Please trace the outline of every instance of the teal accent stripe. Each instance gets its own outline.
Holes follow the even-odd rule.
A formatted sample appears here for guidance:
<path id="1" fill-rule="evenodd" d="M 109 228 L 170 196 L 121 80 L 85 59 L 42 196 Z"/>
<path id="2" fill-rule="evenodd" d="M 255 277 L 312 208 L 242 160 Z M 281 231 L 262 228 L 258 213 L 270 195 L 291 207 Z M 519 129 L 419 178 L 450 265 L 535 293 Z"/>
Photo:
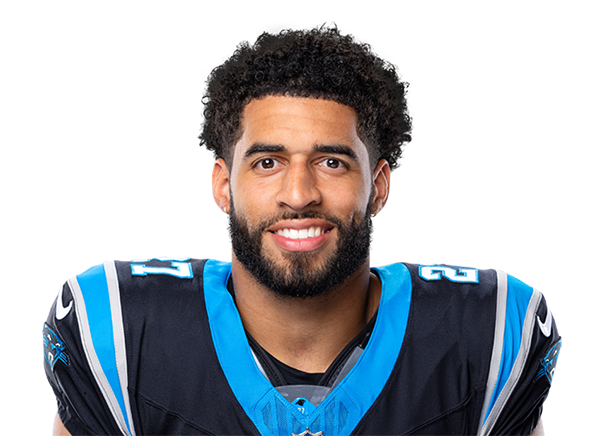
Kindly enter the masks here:
<path id="1" fill-rule="evenodd" d="M 378 315 L 371 339 L 355 366 L 314 411 L 305 416 L 282 397 L 260 371 L 253 357 L 245 335 L 242 323 L 232 298 L 225 287 L 231 271 L 231 264 L 208 260 L 205 265 L 203 278 L 205 300 L 214 346 L 221 366 L 232 390 L 240 404 L 262 435 L 289 434 L 309 428 L 313 433 L 324 431 L 326 435 L 351 433 L 379 395 L 393 370 L 401 348 L 407 324 L 412 292 L 410 272 L 402 263 L 376 269 L 382 281 L 382 295 Z"/>
<path id="2" fill-rule="evenodd" d="M 382 282 L 382 291 L 378 314 L 372 335 L 364 351 L 355 366 L 346 377 L 338 386 L 350 396 L 359 407 L 359 414 L 355 418 L 356 422 L 349 428 L 353 429 L 371 406 L 381 392 L 391 373 L 399 355 L 406 331 L 412 295 L 412 283 L 409 269 L 403 264 L 399 263 L 383 267 L 375 268 Z"/>
<path id="3" fill-rule="evenodd" d="M 214 346 L 222 368 L 229 383 L 237 398 L 249 417 L 253 417 L 253 407 L 273 386 L 263 375 L 258 368 L 252 355 L 238 311 L 226 287 L 228 278 L 231 272 L 231 263 L 207 260 L 205 264 L 203 276 L 205 300 Z"/>
<path id="4" fill-rule="evenodd" d="M 89 328 L 94 349 L 102 370 L 118 403 L 122 415 L 131 434 L 130 425 L 127 415 L 117 368 L 116 356 L 109 291 L 104 265 L 98 265 L 77 276 L 77 280 L 84 300 Z"/>

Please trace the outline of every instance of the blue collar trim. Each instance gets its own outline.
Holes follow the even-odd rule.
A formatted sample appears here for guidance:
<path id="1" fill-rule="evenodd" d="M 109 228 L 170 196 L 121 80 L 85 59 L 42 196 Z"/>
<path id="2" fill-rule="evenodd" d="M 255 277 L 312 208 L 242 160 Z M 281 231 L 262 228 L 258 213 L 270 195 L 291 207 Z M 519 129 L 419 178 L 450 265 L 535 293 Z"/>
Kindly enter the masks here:
<path id="1" fill-rule="evenodd" d="M 255 362 L 245 334 L 241 320 L 233 300 L 226 287 L 232 264 L 210 260 L 205 263 L 204 276 L 204 295 L 214 346 L 222 369 L 235 396 L 262 435 L 299 434 L 308 429 L 313 433 L 321 431 L 326 436 L 351 433 L 382 391 L 395 365 L 402 345 L 407 324 L 412 292 L 411 277 L 405 265 L 397 264 L 375 269 L 382 281 L 382 293 L 378 315 L 372 335 L 365 350 L 352 370 L 330 393 L 316 409 L 306 415 L 285 399 L 262 374 Z"/>

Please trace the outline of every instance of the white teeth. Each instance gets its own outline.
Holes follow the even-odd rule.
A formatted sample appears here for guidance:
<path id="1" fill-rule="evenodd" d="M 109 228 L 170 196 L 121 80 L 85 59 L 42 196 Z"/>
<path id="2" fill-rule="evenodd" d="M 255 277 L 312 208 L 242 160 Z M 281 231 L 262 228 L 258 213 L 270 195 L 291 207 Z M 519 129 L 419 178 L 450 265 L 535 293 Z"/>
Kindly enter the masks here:
<path id="1" fill-rule="evenodd" d="M 311 227 L 308 229 L 303 229 L 299 230 L 293 229 L 279 229 L 276 233 L 287 238 L 294 239 L 304 239 L 316 237 L 320 236 L 323 233 L 320 227 Z"/>

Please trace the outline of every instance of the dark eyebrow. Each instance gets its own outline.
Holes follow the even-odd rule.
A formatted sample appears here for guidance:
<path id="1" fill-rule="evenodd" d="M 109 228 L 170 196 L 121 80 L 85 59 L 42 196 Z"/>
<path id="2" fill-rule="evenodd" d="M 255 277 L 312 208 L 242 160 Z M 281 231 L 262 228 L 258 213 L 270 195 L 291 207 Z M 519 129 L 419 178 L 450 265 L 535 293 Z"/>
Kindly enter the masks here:
<path id="1" fill-rule="evenodd" d="M 263 153 L 272 153 L 285 151 L 285 147 L 281 145 L 272 145 L 261 143 L 255 143 L 247 149 L 244 155 L 244 160 L 256 154 Z"/>
<path id="2" fill-rule="evenodd" d="M 321 145 L 316 144 L 313 148 L 313 151 L 328 154 L 335 154 L 347 156 L 356 161 L 358 161 L 358 157 L 352 148 L 346 145 L 341 144 Z M 274 145 L 262 143 L 255 143 L 247 149 L 244 155 L 244 160 L 256 154 L 265 153 L 273 153 L 282 152 L 287 149 L 281 145 Z"/>
<path id="3" fill-rule="evenodd" d="M 338 144 L 331 145 L 314 145 L 314 151 L 323 153 L 332 154 L 337 154 L 346 156 L 350 157 L 353 161 L 358 161 L 358 157 L 352 148 L 346 145 Z"/>

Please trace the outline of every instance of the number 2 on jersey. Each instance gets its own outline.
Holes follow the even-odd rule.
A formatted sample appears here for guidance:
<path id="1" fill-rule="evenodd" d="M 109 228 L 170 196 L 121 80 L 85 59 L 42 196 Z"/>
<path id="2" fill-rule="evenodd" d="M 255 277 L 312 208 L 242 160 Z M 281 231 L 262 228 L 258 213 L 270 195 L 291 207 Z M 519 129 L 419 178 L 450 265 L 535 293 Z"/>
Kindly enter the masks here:
<path id="1" fill-rule="evenodd" d="M 428 281 L 437 280 L 441 280 L 442 275 L 443 276 L 450 281 L 462 283 L 478 283 L 478 270 L 469 268 L 457 268 L 445 266 L 431 265 L 433 266 L 419 266 L 419 276 Z"/>

